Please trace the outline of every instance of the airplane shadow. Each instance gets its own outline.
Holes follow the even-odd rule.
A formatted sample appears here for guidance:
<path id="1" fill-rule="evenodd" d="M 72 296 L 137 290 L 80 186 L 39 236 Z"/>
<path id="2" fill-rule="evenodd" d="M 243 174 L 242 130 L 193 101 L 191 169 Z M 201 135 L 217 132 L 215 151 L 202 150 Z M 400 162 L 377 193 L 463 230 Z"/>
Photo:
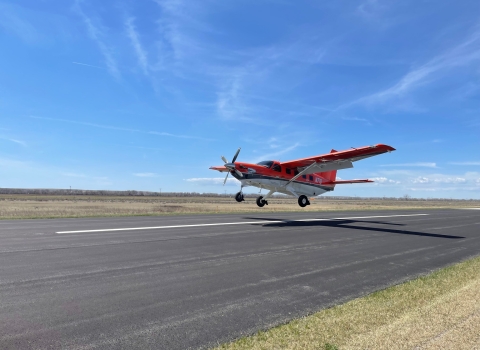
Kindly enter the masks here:
<path id="1" fill-rule="evenodd" d="M 283 221 L 279 222 L 265 223 L 261 226 L 268 227 L 323 227 L 342 228 L 375 232 L 392 233 L 397 234 L 410 235 L 435 238 L 460 239 L 466 238 L 463 236 L 446 235 L 421 232 L 410 231 L 399 229 L 388 228 L 366 227 L 355 225 L 351 225 L 357 223 L 365 223 L 400 226 L 405 226 L 405 224 L 381 222 L 377 221 L 342 219 L 333 219 L 322 221 L 304 221 L 286 220 L 275 218 L 246 217 L 244 219 L 264 221 Z"/>

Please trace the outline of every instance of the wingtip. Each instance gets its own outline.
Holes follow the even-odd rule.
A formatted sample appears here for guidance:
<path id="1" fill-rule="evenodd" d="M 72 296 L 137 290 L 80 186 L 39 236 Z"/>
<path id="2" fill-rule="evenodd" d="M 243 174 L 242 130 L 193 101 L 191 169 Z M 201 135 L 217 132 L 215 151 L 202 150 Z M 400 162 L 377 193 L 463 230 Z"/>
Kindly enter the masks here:
<path id="1" fill-rule="evenodd" d="M 382 148 L 389 152 L 397 150 L 391 146 L 384 144 L 377 144 L 376 147 L 378 148 Z"/>

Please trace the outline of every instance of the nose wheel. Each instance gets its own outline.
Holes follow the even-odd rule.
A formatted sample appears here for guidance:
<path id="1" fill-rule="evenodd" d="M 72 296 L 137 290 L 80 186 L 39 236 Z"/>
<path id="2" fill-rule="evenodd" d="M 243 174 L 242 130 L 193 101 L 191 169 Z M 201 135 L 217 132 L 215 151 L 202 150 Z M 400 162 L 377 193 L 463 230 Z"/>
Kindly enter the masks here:
<path id="1" fill-rule="evenodd" d="M 244 201 L 244 196 L 242 192 L 241 191 L 239 192 L 235 195 L 235 199 L 237 202 L 241 202 Z"/>
<path id="2" fill-rule="evenodd" d="M 305 206 L 310 205 L 310 203 L 308 199 L 305 195 L 301 195 L 298 199 L 298 203 L 300 207 L 307 207 Z"/>

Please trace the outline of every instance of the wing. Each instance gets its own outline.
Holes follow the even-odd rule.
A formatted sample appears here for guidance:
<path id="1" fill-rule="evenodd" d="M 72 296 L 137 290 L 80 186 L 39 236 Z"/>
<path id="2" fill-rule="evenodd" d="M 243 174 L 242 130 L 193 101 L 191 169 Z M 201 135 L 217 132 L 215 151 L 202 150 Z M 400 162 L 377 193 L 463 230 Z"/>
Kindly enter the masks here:
<path id="1" fill-rule="evenodd" d="M 368 146 L 341 151 L 332 151 L 331 153 L 290 161 L 281 163 L 282 167 L 294 169 L 295 167 L 300 171 L 309 166 L 311 166 L 305 174 L 309 174 L 313 173 L 344 169 L 353 167 L 352 162 L 396 150 L 392 147 L 381 143 L 376 145 Z"/>
<path id="2" fill-rule="evenodd" d="M 216 170 L 220 172 L 229 172 L 229 170 L 224 166 L 213 166 L 208 169 L 215 170 Z"/>

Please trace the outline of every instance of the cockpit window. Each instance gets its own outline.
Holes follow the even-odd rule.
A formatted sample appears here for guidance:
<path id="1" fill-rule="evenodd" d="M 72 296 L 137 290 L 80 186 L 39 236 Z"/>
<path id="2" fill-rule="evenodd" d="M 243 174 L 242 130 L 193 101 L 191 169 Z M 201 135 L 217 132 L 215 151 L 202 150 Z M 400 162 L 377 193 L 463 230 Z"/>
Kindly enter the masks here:
<path id="1" fill-rule="evenodd" d="M 274 164 L 272 168 L 274 171 L 281 172 L 281 166 L 277 164 Z"/>
<path id="2" fill-rule="evenodd" d="M 258 163 L 257 164 L 257 165 L 261 165 L 267 167 L 265 168 L 270 168 L 272 166 L 273 162 L 274 161 L 262 161 Z"/>

